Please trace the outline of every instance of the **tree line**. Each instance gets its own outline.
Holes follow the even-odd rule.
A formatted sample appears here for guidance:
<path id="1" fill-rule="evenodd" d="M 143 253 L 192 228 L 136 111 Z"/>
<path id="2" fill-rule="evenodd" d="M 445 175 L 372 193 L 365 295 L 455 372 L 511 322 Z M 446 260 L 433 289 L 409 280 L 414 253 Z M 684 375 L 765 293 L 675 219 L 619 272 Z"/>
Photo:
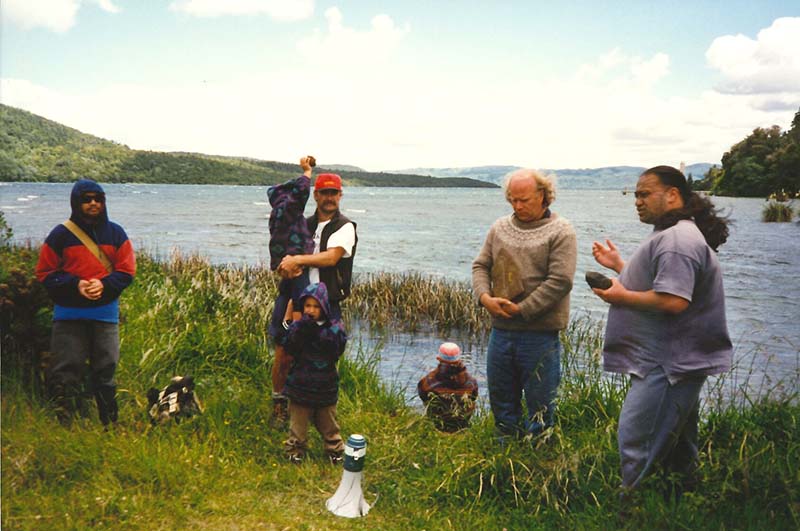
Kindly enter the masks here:
<path id="1" fill-rule="evenodd" d="M 702 180 L 693 181 L 693 187 L 697 190 L 706 190 L 716 195 L 733 196 L 767 197 L 773 194 L 786 194 L 792 196 L 800 192 L 800 109 L 794 116 L 790 129 L 783 132 L 777 124 L 767 128 L 757 128 L 743 140 L 735 144 L 723 155 L 721 167 L 715 166 L 709 169 Z"/>

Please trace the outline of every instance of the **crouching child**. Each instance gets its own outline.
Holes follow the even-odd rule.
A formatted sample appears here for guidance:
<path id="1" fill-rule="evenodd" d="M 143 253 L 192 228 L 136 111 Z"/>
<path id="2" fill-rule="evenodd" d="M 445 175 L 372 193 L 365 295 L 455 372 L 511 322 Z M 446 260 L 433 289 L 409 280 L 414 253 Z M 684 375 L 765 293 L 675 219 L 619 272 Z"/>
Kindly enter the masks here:
<path id="1" fill-rule="evenodd" d="M 286 351 L 293 359 L 287 379 L 286 389 L 289 400 L 290 434 L 284 444 L 289 460 L 301 463 L 308 446 L 308 423 L 312 421 L 322 437 L 326 454 L 334 464 L 341 462 L 344 446 L 336 416 L 339 378 L 336 365 L 345 348 L 347 336 L 340 320 L 329 318 L 330 312 L 327 289 L 323 282 L 307 286 L 299 300 L 303 313 L 301 319 L 293 322 L 289 328 L 286 340 Z"/>
<path id="2" fill-rule="evenodd" d="M 426 415 L 431 419 L 438 430 L 446 432 L 454 432 L 468 427 L 475 408 L 475 404 L 478 394 L 478 383 L 468 372 L 460 357 L 461 349 L 454 343 L 444 343 L 440 346 L 438 358 L 439 366 L 422 378 L 418 383 L 418 393 L 426 408 Z"/>

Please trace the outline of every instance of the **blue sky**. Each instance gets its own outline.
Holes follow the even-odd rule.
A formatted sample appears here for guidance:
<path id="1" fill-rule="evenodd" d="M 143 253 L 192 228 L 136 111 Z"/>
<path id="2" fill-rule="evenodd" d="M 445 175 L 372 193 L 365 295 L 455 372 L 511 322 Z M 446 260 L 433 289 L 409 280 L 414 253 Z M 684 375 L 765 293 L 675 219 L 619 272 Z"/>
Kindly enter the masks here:
<path id="1" fill-rule="evenodd" d="M 1 5 L 0 100 L 87 132 L 142 149 L 191 151 L 289 161 L 311 152 L 322 162 L 355 164 L 371 170 L 504 164 L 550 168 L 718 162 L 725 150 L 757 126 L 788 125 L 800 106 L 800 2 L 792 1 L 639 2 L 339 2 L 252 0 L 178 0 L 174 1 L 90 0 L 4 0 Z"/>

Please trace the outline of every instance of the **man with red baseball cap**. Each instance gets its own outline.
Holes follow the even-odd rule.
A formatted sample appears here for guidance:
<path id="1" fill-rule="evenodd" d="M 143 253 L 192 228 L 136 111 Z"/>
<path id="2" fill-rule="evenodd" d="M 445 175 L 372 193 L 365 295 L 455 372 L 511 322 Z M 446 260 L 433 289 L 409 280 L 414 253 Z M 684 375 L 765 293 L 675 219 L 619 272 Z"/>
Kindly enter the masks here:
<path id="1" fill-rule="evenodd" d="M 277 270 L 283 276 L 291 278 L 301 274 L 302 268 L 308 268 L 309 283 L 325 282 L 328 290 L 332 316 L 337 319 L 341 318 L 340 302 L 349 295 L 352 275 L 352 266 L 357 244 L 356 224 L 340 213 L 339 204 L 343 193 L 341 176 L 331 173 L 318 174 L 314 187 L 314 198 L 317 204 L 315 214 L 307 219 L 309 230 L 313 235 L 314 247 L 313 254 L 295 255 L 286 255 Z"/>
<path id="2" fill-rule="evenodd" d="M 350 293 L 352 275 L 353 259 L 356 252 L 357 242 L 356 224 L 340 212 L 339 205 L 342 195 L 342 181 L 339 175 L 331 173 L 318 174 L 314 187 L 313 195 L 317 205 L 315 214 L 306 219 L 309 231 L 313 236 L 314 247 L 312 254 L 287 255 L 282 260 L 276 271 L 284 278 L 294 278 L 301 275 L 307 269 L 310 284 L 324 282 L 328 291 L 330 311 L 329 318 L 341 320 L 341 309 L 340 304 Z M 282 349 L 276 349 L 275 369 L 273 371 L 273 384 L 274 392 L 280 393 L 286 380 L 291 361 Z M 275 309 L 269 333 L 275 338 L 279 333 L 286 306 L 288 301 L 279 296 L 275 303 Z"/>

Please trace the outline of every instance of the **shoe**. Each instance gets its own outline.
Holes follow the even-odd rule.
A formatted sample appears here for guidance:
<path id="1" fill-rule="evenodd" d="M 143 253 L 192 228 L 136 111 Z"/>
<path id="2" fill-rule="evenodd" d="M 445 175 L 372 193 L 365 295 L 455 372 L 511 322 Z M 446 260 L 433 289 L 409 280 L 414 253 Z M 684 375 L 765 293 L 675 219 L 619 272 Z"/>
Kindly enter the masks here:
<path id="1" fill-rule="evenodd" d="M 337 466 L 343 463 L 343 455 L 341 454 L 329 454 L 328 456 L 331 464 L 335 466 Z"/>
<path id="2" fill-rule="evenodd" d="M 288 457 L 289 461 L 294 464 L 298 464 L 296 465 L 302 464 L 303 460 L 303 458 L 301 455 L 291 454 Z"/>

